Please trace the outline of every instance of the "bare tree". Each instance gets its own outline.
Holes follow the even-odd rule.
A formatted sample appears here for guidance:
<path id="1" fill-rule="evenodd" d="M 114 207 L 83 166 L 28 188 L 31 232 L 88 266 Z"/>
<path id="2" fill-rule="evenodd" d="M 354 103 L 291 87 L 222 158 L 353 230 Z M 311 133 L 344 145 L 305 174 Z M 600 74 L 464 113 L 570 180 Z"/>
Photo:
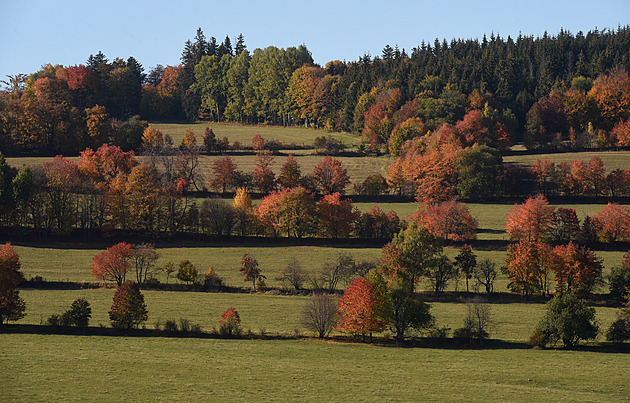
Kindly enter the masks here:
<path id="1" fill-rule="evenodd" d="M 320 271 L 318 275 L 311 277 L 311 282 L 315 290 L 325 290 L 330 293 L 334 292 L 339 284 L 343 283 L 346 284 L 350 282 L 356 273 L 356 265 L 354 259 L 349 255 L 344 253 L 340 253 L 335 262 L 325 264 Z"/>
<path id="2" fill-rule="evenodd" d="M 300 263 L 294 255 L 289 260 L 288 264 L 282 271 L 280 275 L 277 280 L 282 282 L 287 283 L 291 286 L 294 287 L 295 291 L 299 291 L 303 286 L 306 281 L 307 277 L 304 271 L 301 267 Z"/>
<path id="3" fill-rule="evenodd" d="M 141 244 L 134 245 L 133 250 L 133 254 L 135 262 L 136 276 L 138 285 L 142 285 L 146 280 L 149 274 L 151 274 L 159 255 L 155 249 L 154 245 L 149 243 L 143 243 Z"/>
<path id="4" fill-rule="evenodd" d="M 491 294 L 493 292 L 493 288 L 494 282 L 497 276 L 496 264 L 488 259 L 484 259 L 478 264 L 473 273 L 478 287 L 482 284 L 485 288 L 487 294 Z"/>
<path id="5" fill-rule="evenodd" d="M 329 335 L 335 324 L 337 315 L 335 299 L 330 294 L 320 293 L 314 293 L 304 307 L 301 318 L 302 325 L 313 332 L 317 333 L 318 337 L 323 339 Z"/>

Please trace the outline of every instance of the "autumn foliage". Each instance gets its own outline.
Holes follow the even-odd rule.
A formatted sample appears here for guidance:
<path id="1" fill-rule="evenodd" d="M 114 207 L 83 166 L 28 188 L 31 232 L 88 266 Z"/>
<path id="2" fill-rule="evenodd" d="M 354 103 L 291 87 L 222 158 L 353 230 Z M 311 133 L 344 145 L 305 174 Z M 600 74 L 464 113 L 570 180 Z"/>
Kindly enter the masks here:
<path id="1" fill-rule="evenodd" d="M 127 272 L 131 264 L 131 260 L 133 257 L 133 248 L 131 244 L 121 242 L 110 247 L 93 258 L 93 263 L 91 267 L 91 272 L 95 279 L 107 281 L 116 281 L 119 287 L 122 285 L 125 280 Z"/>
<path id="2" fill-rule="evenodd" d="M 379 302 L 376 296 L 372 283 L 362 277 L 357 277 L 351 282 L 338 302 L 337 307 L 339 318 L 336 329 L 343 332 L 362 335 L 364 341 L 367 334 L 384 331 L 386 324 L 377 318 L 377 310 Z"/>
<path id="3" fill-rule="evenodd" d="M 478 225 L 477 221 L 473 218 L 465 204 L 452 200 L 433 205 L 426 206 L 425 208 L 421 205 L 418 210 L 411 219 L 419 225 L 424 227 L 431 232 L 434 236 L 444 239 L 450 239 L 456 241 L 462 241 L 476 238 L 476 232 Z"/>
<path id="4" fill-rule="evenodd" d="M 144 297 L 141 293 L 137 284 L 131 280 L 127 280 L 119 286 L 114 295 L 113 302 L 109 315 L 113 326 L 119 328 L 124 328 L 128 329 L 135 325 L 136 329 L 140 324 L 148 319 L 148 312 L 144 301 Z"/>
<path id="5" fill-rule="evenodd" d="M 539 195 L 529 198 L 521 205 L 515 205 L 509 212 L 506 219 L 505 229 L 512 239 L 519 240 L 525 240 L 530 242 L 538 240 L 544 237 L 551 228 L 554 211 L 554 207 L 548 205 L 547 199 L 543 196 Z"/>
<path id="6" fill-rule="evenodd" d="M 24 300 L 19 295 L 18 286 L 22 280 L 22 275 L 20 271 L 20 266 L 19 257 L 12 247 L 10 243 L 0 246 L 0 325 L 10 320 L 14 321 L 20 319 L 25 316 L 24 312 L 26 307 Z"/>

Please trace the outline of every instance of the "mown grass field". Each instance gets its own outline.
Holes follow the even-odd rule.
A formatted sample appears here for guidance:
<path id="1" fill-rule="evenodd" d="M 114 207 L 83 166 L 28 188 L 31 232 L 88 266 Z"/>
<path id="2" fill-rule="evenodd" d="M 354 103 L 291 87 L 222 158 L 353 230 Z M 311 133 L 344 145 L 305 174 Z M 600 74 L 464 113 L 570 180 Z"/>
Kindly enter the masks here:
<path id="1" fill-rule="evenodd" d="M 331 136 L 336 139 L 345 142 L 343 143 L 350 147 L 360 144 L 361 138 L 359 135 L 347 133 L 329 132 L 321 130 L 306 128 L 302 126 L 290 127 L 268 126 L 251 126 L 236 124 L 206 122 L 188 123 L 179 124 L 171 123 L 161 123 L 153 122 L 149 125 L 159 130 L 165 135 L 170 135 L 176 145 L 180 144 L 185 131 L 189 128 L 195 134 L 199 143 L 202 141 L 206 127 L 211 128 L 218 139 L 227 137 L 231 144 L 238 140 L 244 146 L 251 146 L 254 137 L 259 133 L 266 141 L 277 140 L 284 144 L 295 144 L 299 146 L 312 146 L 316 137 L 327 136 Z"/>
<path id="2" fill-rule="evenodd" d="M 235 340 L 103 337 L 0 334 L 2 366 L 0 370 L 3 400 L 10 401 L 252 401 L 269 400 L 292 401 L 591 401 L 627 401 L 630 391 L 627 380 L 630 364 L 627 354 L 580 351 L 551 351 L 514 348 L 480 349 L 398 348 L 306 340 Z"/>
<path id="3" fill-rule="evenodd" d="M 616 169 L 626 169 L 630 168 L 629 164 L 630 158 L 630 151 L 592 151 L 590 152 L 575 152 L 525 155 L 507 156 L 503 157 L 503 162 L 508 162 L 519 163 L 525 165 L 533 165 L 537 159 L 547 159 L 557 164 L 564 162 L 571 163 L 573 160 L 580 159 L 587 162 L 595 156 L 599 156 L 602 160 L 607 173 Z"/>
<path id="4" fill-rule="evenodd" d="M 217 327 L 221 314 L 230 307 L 235 307 L 240 315 L 243 329 L 258 333 L 262 329 L 272 334 L 292 335 L 297 328 L 301 334 L 311 335 L 300 323 L 300 315 L 308 297 L 266 294 L 185 292 L 144 290 L 143 293 L 149 314 L 149 319 L 144 326 L 153 329 L 157 321 L 163 325 L 166 320 L 188 319 L 192 324 L 198 324 L 207 332 Z M 67 310 L 72 302 L 78 298 L 85 298 L 90 302 L 92 309 L 91 326 L 109 326 L 109 314 L 115 289 L 63 290 L 41 290 L 23 289 L 20 294 L 27 304 L 27 316 L 16 323 L 37 325 L 44 322 L 53 314 L 60 314 Z M 544 312 L 544 303 L 526 302 L 518 303 L 490 303 L 494 324 L 490 332 L 492 338 L 513 342 L 526 343 Z M 432 313 L 435 317 L 437 327 L 447 327 L 453 330 L 462 326 L 466 313 L 466 304 L 456 302 L 430 302 Z M 597 307 L 597 315 L 603 332 L 598 341 L 604 341 L 603 335 L 610 324 L 614 321 L 617 309 L 608 307 Z"/>

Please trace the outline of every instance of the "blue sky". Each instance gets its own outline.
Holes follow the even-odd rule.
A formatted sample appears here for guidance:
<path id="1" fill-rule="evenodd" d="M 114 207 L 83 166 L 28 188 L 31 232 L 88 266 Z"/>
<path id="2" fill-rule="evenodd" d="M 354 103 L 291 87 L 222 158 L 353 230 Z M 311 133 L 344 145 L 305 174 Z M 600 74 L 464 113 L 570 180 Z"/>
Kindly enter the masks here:
<path id="1" fill-rule="evenodd" d="M 197 28 L 201 27 L 207 37 L 214 36 L 220 43 L 228 34 L 233 42 L 239 33 L 243 34 L 249 51 L 273 45 L 282 48 L 304 44 L 311 52 L 316 63 L 322 64 L 335 59 L 353 61 L 365 54 L 380 55 L 383 47 L 388 44 L 409 50 L 424 41 L 432 43 L 435 38 L 480 38 L 493 32 L 505 37 L 519 34 L 541 36 L 545 31 L 554 35 L 562 28 L 573 33 L 606 28 L 615 29 L 630 23 L 630 0 L 581 0 L 479 1 L 457 0 L 413 1 L 385 0 L 296 2 L 279 0 L 249 1 L 123 0 L 95 1 L 57 0 L 0 0 L 0 79 L 19 73 L 33 73 L 46 63 L 69 65 L 84 63 L 90 55 L 102 51 L 108 58 L 133 56 L 148 70 L 157 64 L 177 65 L 186 40 L 194 37 Z"/>

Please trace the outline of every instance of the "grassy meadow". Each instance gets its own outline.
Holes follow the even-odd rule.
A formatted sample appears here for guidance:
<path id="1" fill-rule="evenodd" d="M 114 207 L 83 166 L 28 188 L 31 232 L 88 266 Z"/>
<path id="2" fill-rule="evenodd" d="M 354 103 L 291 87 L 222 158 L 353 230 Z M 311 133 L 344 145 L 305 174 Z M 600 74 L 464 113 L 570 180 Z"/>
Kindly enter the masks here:
<path id="1" fill-rule="evenodd" d="M 525 349 L 514 347 L 482 349 L 424 348 L 396 348 L 307 340 L 237 340 L 106 337 L 0 334 L 2 368 L 0 372 L 4 399 L 11 401 L 116 401 L 121 400 L 144 401 L 251 401 L 266 400 L 299 401 L 616 401 L 627 401 L 630 391 L 627 380 L 630 364 L 627 354 L 580 351 L 552 351 Z"/>
<path id="2" fill-rule="evenodd" d="M 3 334 L 0 327 L 0 387 L 3 401 L 72 401 L 165 400 L 256 401 L 260 400 L 305 401 L 422 401 L 426 400 L 465 401 L 627 401 L 630 394 L 627 378 L 630 368 L 628 354 L 597 351 L 597 343 L 604 342 L 605 331 L 615 318 L 618 309 L 596 306 L 601 335 L 585 348 L 570 351 L 530 349 L 526 343 L 545 310 L 543 302 L 490 303 L 493 323 L 489 337 L 498 340 L 489 347 L 399 347 L 303 338 L 279 340 L 229 340 L 198 338 L 86 336 Z M 277 278 L 292 256 L 297 258 L 307 275 L 313 275 L 343 252 L 358 261 L 376 261 L 381 255 L 380 247 L 337 247 L 332 239 L 329 246 L 257 246 L 226 244 L 159 243 L 157 267 L 189 259 L 202 276 L 211 265 L 228 286 L 245 288 L 241 293 L 143 290 L 150 318 L 144 325 L 149 329 L 168 320 L 186 319 L 208 332 L 217 327 L 221 313 L 232 306 L 238 310 L 244 331 L 286 336 L 311 335 L 299 321 L 307 296 L 278 295 L 274 292 L 246 293 L 252 283 L 244 281 L 238 269 L 243 253 L 254 255 L 269 287 L 283 286 Z M 26 278 L 40 276 L 51 282 L 96 282 L 89 271 L 94 257 L 111 243 L 74 244 L 49 242 L 40 245 L 13 243 Z M 21 289 L 28 315 L 16 323 L 37 326 L 53 314 L 62 314 L 76 298 L 86 298 L 92 306 L 91 326 L 110 326 L 109 315 L 114 288 L 53 289 Z M 247 126 L 209 123 L 179 124 L 151 124 L 165 134 L 169 134 L 178 145 L 186 129 L 191 128 L 200 142 L 206 127 L 211 127 L 216 135 L 249 146 L 255 134 L 287 144 L 311 146 L 316 138 L 328 132 L 298 127 Z M 479 223 L 479 240 L 508 240 L 503 224 L 512 203 L 494 204 L 468 203 L 469 210 Z M 547 158 L 557 163 L 600 156 L 608 170 L 628 168 L 630 152 L 609 151 L 605 152 L 507 156 L 503 160 L 531 165 L 537 159 Z M 359 184 L 371 173 L 385 174 L 391 157 L 340 157 L 352 181 L 346 192 L 353 195 L 352 184 Z M 437 326 L 453 329 L 462 327 L 467 308 L 463 302 L 430 302 Z M 294 151 L 303 174 L 310 173 L 323 156 L 312 155 L 312 150 Z M 402 220 L 417 211 L 417 203 L 378 203 L 386 213 L 393 209 Z M 605 266 L 604 275 L 621 262 L 625 252 L 596 251 Z M 505 250 L 475 250 L 478 260 L 487 259 L 504 266 Z M 236 154 L 232 156 L 240 171 L 254 172 L 255 155 Z M 602 204 L 555 205 L 575 208 L 580 219 L 601 211 Z M 199 169 L 206 183 L 212 172 L 212 163 L 221 156 L 201 156 Z M 330 133 L 351 148 L 358 146 L 361 137 L 347 133 Z M 40 164 L 52 158 L 7 158 L 12 166 Z M 498 292 L 507 291 L 508 278 L 500 272 L 493 288 Z M 275 156 L 271 167 L 277 175 L 286 156 Z M 449 284 L 448 291 L 465 291 L 465 280 Z M 361 212 L 371 209 L 377 203 L 354 203 Z M 418 285 L 418 291 L 431 291 L 427 280 Z M 452 259 L 458 252 L 454 247 L 444 251 Z M 158 281 L 166 282 L 165 274 L 157 272 Z M 605 283 L 594 291 L 608 292 Z M 178 283 L 172 274 L 169 283 Z"/>
<path id="3" fill-rule="evenodd" d="M 346 146 L 351 147 L 358 145 L 361 139 L 359 135 L 347 133 L 329 132 L 322 130 L 307 128 L 300 126 L 290 127 L 268 126 L 263 125 L 255 126 L 251 126 L 236 124 L 204 122 L 176 124 L 172 123 L 160 123 L 154 122 L 149 125 L 159 130 L 165 135 L 170 135 L 176 145 L 180 144 L 185 131 L 190 128 L 196 136 L 199 143 L 202 141 L 206 126 L 211 128 L 218 139 L 227 137 L 231 144 L 238 140 L 243 146 L 251 146 L 252 140 L 258 133 L 267 141 L 276 140 L 284 144 L 294 144 L 300 146 L 313 146 L 315 138 L 323 136 L 331 136 L 336 139 L 342 141 Z"/>

